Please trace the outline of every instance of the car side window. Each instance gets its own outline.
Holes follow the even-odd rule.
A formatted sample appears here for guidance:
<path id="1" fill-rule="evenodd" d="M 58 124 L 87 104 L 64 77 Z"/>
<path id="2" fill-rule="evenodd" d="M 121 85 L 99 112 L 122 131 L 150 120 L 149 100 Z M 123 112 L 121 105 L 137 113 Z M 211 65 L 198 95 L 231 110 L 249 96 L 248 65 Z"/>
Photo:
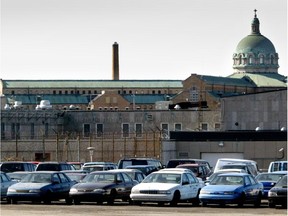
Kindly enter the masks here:
<path id="1" fill-rule="evenodd" d="M 60 178 L 62 183 L 66 182 L 70 182 L 69 181 L 64 174 L 60 173 L 58 174 Z"/>
<path id="2" fill-rule="evenodd" d="M 192 184 L 197 183 L 197 179 L 191 174 L 187 173 L 187 176 L 189 180 L 190 184 Z"/>
<path id="3" fill-rule="evenodd" d="M 59 176 L 57 174 L 53 174 L 52 179 L 52 181 L 56 181 L 60 182 Z"/>
<path id="4" fill-rule="evenodd" d="M 119 172 L 116 176 L 117 183 L 119 181 L 120 182 L 124 181 L 123 180 L 120 173 Z"/>
<path id="5" fill-rule="evenodd" d="M 130 183 L 131 182 L 131 178 L 129 178 L 129 177 L 126 173 L 122 173 L 123 179 L 124 177 L 124 182 L 126 183 Z"/>
<path id="6" fill-rule="evenodd" d="M 251 185 L 251 182 L 248 176 L 245 176 L 245 184 L 247 185 Z"/>
<path id="7" fill-rule="evenodd" d="M 253 177 L 249 176 L 249 178 L 252 184 L 256 184 L 256 182 Z"/>

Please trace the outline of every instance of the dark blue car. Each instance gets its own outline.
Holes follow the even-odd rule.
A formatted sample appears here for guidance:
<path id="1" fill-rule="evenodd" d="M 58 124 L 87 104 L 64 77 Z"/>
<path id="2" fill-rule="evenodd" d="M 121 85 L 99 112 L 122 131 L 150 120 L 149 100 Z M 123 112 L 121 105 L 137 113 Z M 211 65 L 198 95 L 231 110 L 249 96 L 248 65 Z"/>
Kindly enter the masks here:
<path id="1" fill-rule="evenodd" d="M 70 199 L 69 194 L 70 188 L 77 182 L 71 180 L 66 174 L 58 171 L 40 171 L 36 172 L 32 172 L 26 175 L 20 182 L 13 185 L 8 188 L 7 198 L 11 203 L 15 204 L 19 201 L 33 201 L 40 202 L 42 201 L 47 204 L 51 203 L 51 201 L 56 201 L 61 199 L 65 199 L 67 204 L 71 204 L 72 202 L 71 197 Z"/>
<path id="2" fill-rule="evenodd" d="M 261 201 L 263 194 L 263 185 L 257 181 L 254 177 L 247 173 L 227 173 L 225 174 L 221 174 L 212 180 L 209 185 L 205 186 L 201 189 L 199 197 L 201 202 L 202 202 L 202 206 L 206 206 L 208 204 L 218 204 L 222 205 L 229 204 L 237 204 L 241 207 L 245 203 L 253 203 L 256 207 L 260 207 Z"/>
<path id="3" fill-rule="evenodd" d="M 264 193 L 262 198 L 265 199 L 269 198 L 268 197 L 268 193 L 271 188 L 275 186 L 275 185 L 279 180 L 280 179 L 284 176 L 288 174 L 288 172 L 286 171 L 276 171 L 278 172 L 262 173 L 261 173 L 256 176 L 256 180 L 261 183 L 263 184 L 264 188 Z"/>

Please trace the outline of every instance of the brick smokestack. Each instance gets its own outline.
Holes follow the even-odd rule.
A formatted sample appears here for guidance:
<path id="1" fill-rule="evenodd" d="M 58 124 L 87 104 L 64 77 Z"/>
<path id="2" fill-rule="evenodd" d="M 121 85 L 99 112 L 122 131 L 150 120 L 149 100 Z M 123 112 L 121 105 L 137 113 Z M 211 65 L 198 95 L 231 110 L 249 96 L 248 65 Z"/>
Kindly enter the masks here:
<path id="1" fill-rule="evenodd" d="M 112 80 L 119 80 L 119 48 L 117 43 L 116 41 L 113 45 L 112 52 L 113 52 L 112 63 L 113 64 L 112 69 Z"/>

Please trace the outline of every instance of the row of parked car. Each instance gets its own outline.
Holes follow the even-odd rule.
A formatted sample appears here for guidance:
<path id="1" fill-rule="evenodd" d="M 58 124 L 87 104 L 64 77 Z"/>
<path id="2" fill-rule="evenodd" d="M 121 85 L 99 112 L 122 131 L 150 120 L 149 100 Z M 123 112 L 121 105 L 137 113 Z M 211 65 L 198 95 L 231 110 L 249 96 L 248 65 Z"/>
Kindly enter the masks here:
<path id="1" fill-rule="evenodd" d="M 140 204 L 144 202 L 153 202 L 163 205 L 167 203 L 171 205 L 176 205 L 181 202 L 189 202 L 196 206 L 201 203 L 204 206 L 211 204 L 236 204 L 241 207 L 244 203 L 252 203 L 256 206 L 260 205 L 262 199 L 268 199 L 270 208 L 280 204 L 287 207 L 287 172 L 282 172 L 260 173 L 255 176 L 244 169 L 237 169 L 225 168 L 224 165 L 240 164 L 235 162 L 222 163 L 222 167 L 212 174 L 209 165 L 200 160 L 195 163 L 186 164 L 188 161 L 180 162 L 176 160 L 172 161 L 174 165 L 168 165 L 177 168 L 169 168 L 157 167 L 150 164 L 143 165 L 143 161 L 135 159 L 134 163 L 126 159 L 119 170 L 120 163 L 112 169 L 98 171 L 90 170 L 91 171 L 84 170 L 85 165 L 88 166 L 100 165 L 88 163 L 83 166 L 81 170 L 55 171 L 46 171 L 26 172 L 23 179 L 18 182 L 14 181 L 8 188 L 6 195 L 1 191 L 1 198 L 6 197 L 8 202 L 13 203 L 23 200 L 30 200 L 34 202 L 40 202 L 49 203 L 55 200 L 65 199 L 67 204 L 79 204 L 82 202 L 91 202 L 112 204 L 116 201 L 127 201 L 134 204 Z M 137 167 L 151 166 L 156 169 L 146 175 L 138 169 L 132 169 Z M 9 173 L 1 172 L 1 186 L 5 181 L 11 183 Z M 208 176 L 203 176 L 204 170 L 209 170 Z M 79 179 L 73 178 L 77 175 L 82 177 Z"/>

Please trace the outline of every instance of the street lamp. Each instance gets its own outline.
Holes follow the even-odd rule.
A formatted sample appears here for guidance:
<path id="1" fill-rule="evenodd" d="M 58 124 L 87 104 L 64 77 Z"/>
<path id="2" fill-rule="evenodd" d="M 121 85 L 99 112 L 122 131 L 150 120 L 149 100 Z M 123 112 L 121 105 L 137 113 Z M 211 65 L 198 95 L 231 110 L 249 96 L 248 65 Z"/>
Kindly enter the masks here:
<path id="1" fill-rule="evenodd" d="M 95 148 L 96 147 L 88 147 L 87 150 L 89 151 L 90 157 L 90 162 L 94 161 L 93 160 L 93 155 Z"/>

